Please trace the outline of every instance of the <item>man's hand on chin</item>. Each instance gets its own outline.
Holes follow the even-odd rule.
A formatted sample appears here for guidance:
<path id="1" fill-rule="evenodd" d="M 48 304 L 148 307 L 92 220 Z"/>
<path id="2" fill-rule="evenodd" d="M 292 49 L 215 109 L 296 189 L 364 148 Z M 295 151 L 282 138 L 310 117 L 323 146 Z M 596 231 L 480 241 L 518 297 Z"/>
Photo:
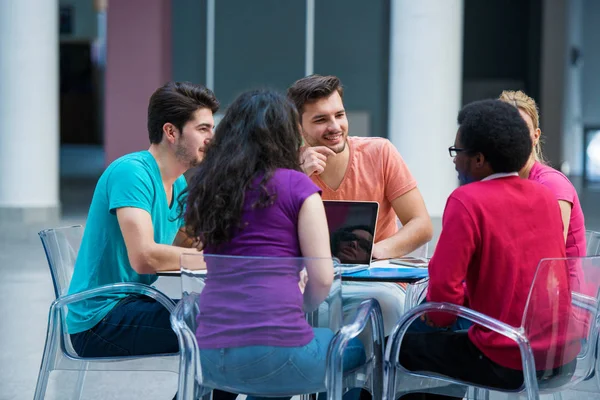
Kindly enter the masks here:
<path id="1" fill-rule="evenodd" d="M 300 151 L 300 164 L 304 173 L 308 176 L 315 174 L 319 175 L 324 171 L 328 157 L 335 155 L 335 152 L 326 146 L 317 146 L 313 147 L 309 146 L 303 146 Z"/>

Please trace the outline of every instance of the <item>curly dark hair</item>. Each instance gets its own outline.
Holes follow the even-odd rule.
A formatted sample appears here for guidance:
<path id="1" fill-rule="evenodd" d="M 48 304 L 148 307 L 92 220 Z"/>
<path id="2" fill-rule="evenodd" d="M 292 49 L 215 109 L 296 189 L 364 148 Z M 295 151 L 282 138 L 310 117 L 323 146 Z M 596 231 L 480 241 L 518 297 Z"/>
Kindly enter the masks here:
<path id="1" fill-rule="evenodd" d="M 288 88 L 287 93 L 288 98 L 293 101 L 300 115 L 302 115 L 304 111 L 304 105 L 307 103 L 311 103 L 321 99 L 329 97 L 335 91 L 339 92 L 340 97 L 343 97 L 343 87 L 339 78 L 331 75 L 327 76 L 323 76 L 316 74 L 314 74 L 300 79 L 295 82 Z"/>
<path id="2" fill-rule="evenodd" d="M 471 154 L 479 152 L 483 154 L 494 173 L 519 171 L 525 165 L 532 151 L 532 143 L 527 125 L 515 107 L 499 100 L 482 100 L 468 104 L 459 112 L 457 120 L 459 125 L 460 139 L 463 147 Z"/>
<path id="3" fill-rule="evenodd" d="M 163 135 L 163 125 L 166 123 L 172 123 L 181 132 L 183 127 L 192 117 L 197 110 L 203 108 L 208 108 L 214 113 L 218 111 L 219 107 L 219 102 L 212 91 L 204 86 L 187 82 L 168 82 L 153 93 L 149 101 L 147 121 L 147 127 L 151 144 L 157 144 L 161 142 Z"/>
<path id="4" fill-rule="evenodd" d="M 299 163 L 299 152 L 301 144 L 298 115 L 294 105 L 284 96 L 274 91 L 258 90 L 241 94 L 229 107 L 217 127 L 213 138 L 206 150 L 204 160 L 197 168 L 191 180 L 187 194 L 186 209 L 184 214 L 187 233 L 192 237 L 200 239 L 204 246 L 213 246 L 228 242 L 234 230 L 240 227 L 243 206 L 247 190 L 256 189 L 261 192 L 253 207 L 266 207 L 272 204 L 276 197 L 276 193 L 270 193 L 266 185 L 276 169 L 280 168 L 301 171 Z M 260 183 L 256 186 L 250 184 L 258 178 Z"/>

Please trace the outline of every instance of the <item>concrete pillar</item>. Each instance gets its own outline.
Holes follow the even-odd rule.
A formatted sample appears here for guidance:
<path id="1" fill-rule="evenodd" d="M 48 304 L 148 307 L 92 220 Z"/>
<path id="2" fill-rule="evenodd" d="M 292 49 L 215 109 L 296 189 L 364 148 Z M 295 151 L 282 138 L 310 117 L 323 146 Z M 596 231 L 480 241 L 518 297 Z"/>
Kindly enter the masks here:
<path id="1" fill-rule="evenodd" d="M 542 10 L 542 54 L 541 70 L 540 123 L 542 132 L 543 148 L 544 153 L 551 165 L 559 169 L 564 160 L 562 152 L 563 142 L 562 143 L 565 115 L 565 97 L 567 62 L 566 58 L 567 54 L 568 6 L 568 0 L 544 0 Z"/>
<path id="2" fill-rule="evenodd" d="M 59 122 L 58 25 L 58 2 L 54 0 L 2 0 L 0 4 L 0 221 L 33 222 L 56 220 L 60 213 L 58 152 L 59 144 Z"/>
<path id="3" fill-rule="evenodd" d="M 579 176 L 583 174 L 583 158 L 584 154 L 583 131 L 583 108 L 582 104 L 583 98 L 582 88 L 583 66 L 583 25 L 584 5 L 582 0 L 569 0 L 567 9 L 566 44 L 564 61 L 565 65 L 565 92 L 563 128 L 562 137 L 562 145 L 563 169 L 568 173 Z"/>
<path id="4" fill-rule="evenodd" d="M 448 196 L 457 185 L 457 178 L 452 160 L 448 154 L 447 148 L 453 144 L 457 128 L 456 117 L 461 105 L 462 86 L 463 0 L 391 0 L 390 42 L 389 127 L 388 137 L 400 152 L 417 181 L 431 217 L 441 217 Z"/>
<path id="5" fill-rule="evenodd" d="M 156 89 L 171 79 L 171 0 L 128 0 L 126 1 L 112 1 L 108 2 L 107 27 L 107 54 L 105 84 L 105 144 L 106 164 L 127 153 L 146 149 L 150 146 L 147 129 L 147 109 L 149 98 Z"/>

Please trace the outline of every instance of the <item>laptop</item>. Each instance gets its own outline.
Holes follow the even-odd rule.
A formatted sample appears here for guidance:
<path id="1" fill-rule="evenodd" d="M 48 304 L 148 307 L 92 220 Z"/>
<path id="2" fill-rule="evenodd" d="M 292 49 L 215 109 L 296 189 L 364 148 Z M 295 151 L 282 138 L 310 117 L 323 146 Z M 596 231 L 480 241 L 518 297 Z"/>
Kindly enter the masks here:
<path id="1" fill-rule="evenodd" d="M 324 205 L 329 229 L 331 250 L 334 259 L 341 268 L 343 273 L 355 272 L 368 269 L 371 263 L 374 240 L 379 206 L 378 202 L 354 201 L 337 201 L 325 200 Z"/>

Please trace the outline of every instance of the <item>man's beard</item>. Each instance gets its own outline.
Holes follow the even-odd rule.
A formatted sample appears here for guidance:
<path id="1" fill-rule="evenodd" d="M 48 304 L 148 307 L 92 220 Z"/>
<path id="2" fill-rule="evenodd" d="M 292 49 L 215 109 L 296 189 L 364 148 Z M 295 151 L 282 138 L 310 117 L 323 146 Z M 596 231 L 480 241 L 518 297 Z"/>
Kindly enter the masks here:
<path id="1" fill-rule="evenodd" d="M 458 175 L 459 185 L 462 186 L 471 183 L 475 181 L 476 180 L 466 174 L 462 173 L 459 172 Z"/>
<path id="2" fill-rule="evenodd" d="M 337 154 L 338 154 L 342 153 L 347 145 L 347 139 L 342 140 L 344 141 L 338 146 L 340 147 L 336 149 L 329 147 L 332 150 Z"/>
<path id="3" fill-rule="evenodd" d="M 185 147 L 183 143 L 177 146 L 175 153 L 176 158 L 181 164 L 185 165 L 188 170 L 200 164 L 201 161 L 198 156 L 190 151 Z"/>

